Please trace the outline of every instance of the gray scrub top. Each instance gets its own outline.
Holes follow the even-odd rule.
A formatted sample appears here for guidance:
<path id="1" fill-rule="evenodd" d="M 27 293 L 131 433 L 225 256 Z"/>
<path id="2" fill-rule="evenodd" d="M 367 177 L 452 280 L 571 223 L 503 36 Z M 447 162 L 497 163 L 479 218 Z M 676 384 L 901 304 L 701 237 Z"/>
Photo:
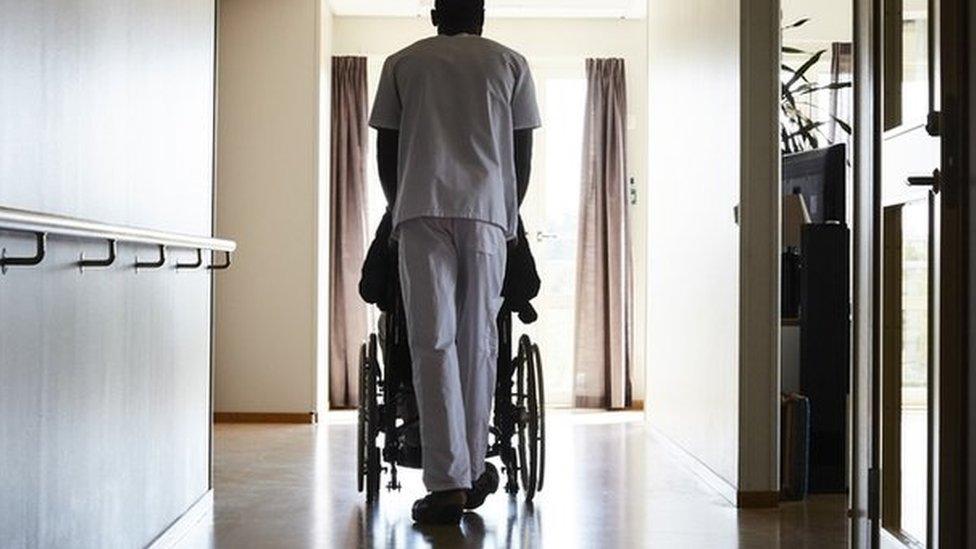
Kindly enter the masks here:
<path id="1" fill-rule="evenodd" d="M 420 217 L 461 218 L 493 223 L 505 230 L 508 239 L 516 238 L 518 208 L 513 136 L 515 130 L 536 128 L 541 125 L 531 73 L 524 56 L 498 43 L 476 35 L 463 34 L 452 36 L 440 35 L 422 40 L 389 57 L 385 62 L 369 123 L 372 127 L 399 130 L 398 192 L 393 214 L 394 235 L 401 222 Z"/>

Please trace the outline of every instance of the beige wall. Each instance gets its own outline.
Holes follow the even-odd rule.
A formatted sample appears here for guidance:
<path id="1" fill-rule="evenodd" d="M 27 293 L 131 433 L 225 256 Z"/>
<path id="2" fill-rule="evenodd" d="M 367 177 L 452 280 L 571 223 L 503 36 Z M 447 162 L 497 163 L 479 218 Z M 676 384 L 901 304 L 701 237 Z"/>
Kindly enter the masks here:
<path id="1" fill-rule="evenodd" d="M 740 139 L 739 0 L 651 0 L 649 6 L 649 161 L 650 169 L 648 261 L 649 269 L 647 406 L 649 419 L 654 427 L 734 488 L 738 478 L 739 231 L 733 219 L 733 207 L 739 202 Z"/>
<path id="2" fill-rule="evenodd" d="M 240 244 L 233 269 L 218 278 L 216 288 L 215 409 L 220 412 L 304 413 L 315 410 L 315 367 L 317 358 L 318 246 L 320 54 L 319 50 L 320 0 L 220 0 L 216 225 L 219 234 L 233 235 Z"/>
<path id="3" fill-rule="evenodd" d="M 707 471 L 721 492 L 734 501 L 741 492 L 778 492 L 779 313 L 779 169 L 778 136 L 779 6 L 777 0 L 651 0 L 649 11 L 650 157 L 648 416 L 653 426 Z M 738 225 L 732 211 L 740 204 Z"/>
<path id="4" fill-rule="evenodd" d="M 519 51 L 528 58 L 530 63 L 555 63 L 560 65 L 588 57 L 622 57 L 626 60 L 630 118 L 628 132 L 629 173 L 635 180 L 639 194 L 638 204 L 632 207 L 635 260 L 635 369 L 633 379 L 634 395 L 637 400 L 644 399 L 646 291 L 646 243 L 647 203 L 646 199 L 647 147 L 647 79 L 646 20 L 572 19 L 492 19 L 486 24 L 485 35 Z M 435 31 L 427 18 L 407 18 L 337 17 L 335 25 L 335 55 L 364 55 L 372 57 L 371 68 L 379 66 L 381 59 L 419 39 L 432 35 Z"/>
<path id="5" fill-rule="evenodd" d="M 780 13 L 778 0 L 749 0 L 742 3 L 740 24 L 741 102 L 741 130 L 742 156 L 740 160 L 741 183 L 740 260 L 739 446 L 738 491 L 743 492 L 779 492 L 780 335 L 781 205 L 779 125 L 780 69 Z"/>
<path id="6" fill-rule="evenodd" d="M 322 115 L 318 117 L 319 127 L 319 145 L 318 149 L 319 165 L 319 187 L 317 199 L 318 217 L 317 231 L 319 246 L 317 257 L 317 344 L 315 369 L 316 389 L 316 411 L 324 411 L 329 409 L 329 379 L 328 365 L 330 353 L 328 352 L 330 312 L 329 303 L 329 287 L 331 278 L 329 253 L 324 244 L 329 242 L 331 237 L 330 208 L 331 138 L 331 115 Z M 332 61 L 332 53 L 334 49 L 334 17 L 328 0 L 321 0 L 320 10 L 318 63 L 320 68 L 319 76 L 320 108 L 331 109 L 332 87 L 331 79 Z"/>

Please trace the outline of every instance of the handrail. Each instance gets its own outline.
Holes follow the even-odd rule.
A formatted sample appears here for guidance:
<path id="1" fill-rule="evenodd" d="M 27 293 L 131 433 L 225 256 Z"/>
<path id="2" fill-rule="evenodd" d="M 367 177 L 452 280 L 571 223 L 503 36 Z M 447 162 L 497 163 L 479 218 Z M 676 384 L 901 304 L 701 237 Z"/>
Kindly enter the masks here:
<path id="1" fill-rule="evenodd" d="M 120 242 L 160 245 L 173 248 L 190 249 L 203 249 L 227 252 L 235 251 L 237 246 L 235 241 L 123 226 L 58 215 L 16 209 L 0 206 L 0 230 L 7 230 L 17 232 L 38 233 L 115 241 Z"/>
<path id="2" fill-rule="evenodd" d="M 0 231 L 22 232 L 34 235 L 37 241 L 35 255 L 25 257 L 7 257 L 5 248 L 0 254 L 0 270 L 5 274 L 9 266 L 33 266 L 41 263 L 45 256 L 45 243 L 49 235 L 67 236 L 108 241 L 110 248 L 109 257 L 102 260 L 86 260 L 83 255 L 78 263 L 80 269 L 97 266 L 104 267 L 112 265 L 116 259 L 115 249 L 116 243 L 150 244 L 159 247 L 159 260 L 150 262 L 141 262 L 137 259 L 136 268 L 159 268 L 166 264 L 166 247 L 197 250 L 198 263 L 182 265 L 181 268 L 196 268 L 202 264 L 202 250 L 210 250 L 224 253 L 224 263 L 208 266 L 209 270 L 223 270 L 230 267 L 232 253 L 238 248 L 235 241 L 167 232 L 111 224 L 58 215 L 22 210 L 0 206 Z"/>

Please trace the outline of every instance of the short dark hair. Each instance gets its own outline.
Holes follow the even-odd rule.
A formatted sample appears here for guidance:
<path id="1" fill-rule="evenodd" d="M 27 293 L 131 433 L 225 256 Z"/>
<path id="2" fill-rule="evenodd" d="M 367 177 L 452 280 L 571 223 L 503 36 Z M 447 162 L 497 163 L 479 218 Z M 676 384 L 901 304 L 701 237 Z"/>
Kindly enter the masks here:
<path id="1" fill-rule="evenodd" d="M 484 12 L 484 0 L 435 0 L 435 9 L 438 13 L 442 21 L 449 24 L 462 25 L 480 21 Z"/>

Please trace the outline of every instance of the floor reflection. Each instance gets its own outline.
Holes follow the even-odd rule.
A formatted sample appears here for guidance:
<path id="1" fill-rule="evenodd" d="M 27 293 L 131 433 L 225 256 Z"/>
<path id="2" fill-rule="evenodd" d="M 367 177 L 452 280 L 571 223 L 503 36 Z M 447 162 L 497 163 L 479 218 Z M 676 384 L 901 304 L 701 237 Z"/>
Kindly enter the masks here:
<path id="1" fill-rule="evenodd" d="M 496 494 L 495 499 L 503 501 L 507 511 L 504 516 L 504 521 L 493 521 L 490 527 L 482 515 L 486 510 L 465 513 L 459 526 L 420 526 L 412 523 L 404 504 L 411 502 L 399 494 L 387 495 L 387 499 L 372 507 L 364 504 L 356 506 L 356 516 L 345 545 L 351 547 L 385 548 L 402 547 L 448 547 L 466 549 L 490 547 L 536 547 L 542 540 L 541 511 L 532 504 L 504 494 Z M 498 505 L 489 508 L 492 517 L 497 517 Z"/>
<path id="2" fill-rule="evenodd" d="M 843 497 L 815 498 L 806 503 L 768 511 L 739 512 L 685 468 L 650 434 L 641 414 L 556 411 L 549 414 L 546 485 L 533 504 L 501 492 L 491 497 L 477 513 L 467 513 L 459 527 L 415 527 L 410 518 L 410 506 L 423 492 L 419 471 L 403 471 L 401 492 L 382 491 L 378 504 L 367 507 L 355 483 L 355 416 L 333 413 L 319 426 L 220 425 L 215 429 L 215 505 L 212 520 L 200 525 L 184 542 L 185 547 L 271 548 L 330 547 L 370 548 L 483 547 L 625 548 L 654 546 L 667 548 L 796 547 L 815 542 L 818 548 L 844 547 L 847 539 Z"/>

